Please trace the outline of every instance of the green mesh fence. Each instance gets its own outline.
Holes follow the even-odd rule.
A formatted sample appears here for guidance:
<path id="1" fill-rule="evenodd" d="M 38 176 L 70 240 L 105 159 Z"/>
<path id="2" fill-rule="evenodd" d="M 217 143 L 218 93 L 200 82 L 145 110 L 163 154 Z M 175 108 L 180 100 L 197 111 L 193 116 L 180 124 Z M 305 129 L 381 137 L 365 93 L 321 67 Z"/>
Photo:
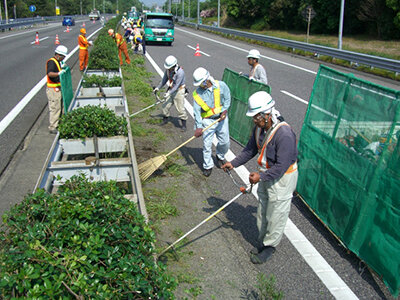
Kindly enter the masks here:
<path id="1" fill-rule="evenodd" d="M 393 295 L 398 296 L 400 284 L 400 118 L 399 91 L 392 90 L 325 67 L 321 66 L 315 81 L 306 116 L 299 140 L 299 177 L 297 190 L 322 221 L 335 233 L 350 250 L 356 254 L 381 276 L 390 289 Z"/>
<path id="2" fill-rule="evenodd" d="M 74 96 L 72 85 L 72 82 L 70 69 L 67 65 L 65 68 L 65 72 L 64 72 L 60 75 L 61 89 L 63 100 L 64 110 L 65 115 L 68 111 L 69 106 Z"/>
<path id="3" fill-rule="evenodd" d="M 265 91 L 269 94 L 271 90 L 269 86 L 262 83 L 251 80 L 244 76 L 240 76 L 238 73 L 226 68 L 224 71 L 222 80 L 228 85 L 231 93 L 231 105 L 228 114 L 230 120 L 229 125 L 230 137 L 232 138 L 242 145 L 246 145 L 249 139 L 251 132 L 254 127 L 254 123 L 251 118 L 247 117 L 246 114 L 248 106 L 248 98 L 254 93 L 258 91 Z"/>

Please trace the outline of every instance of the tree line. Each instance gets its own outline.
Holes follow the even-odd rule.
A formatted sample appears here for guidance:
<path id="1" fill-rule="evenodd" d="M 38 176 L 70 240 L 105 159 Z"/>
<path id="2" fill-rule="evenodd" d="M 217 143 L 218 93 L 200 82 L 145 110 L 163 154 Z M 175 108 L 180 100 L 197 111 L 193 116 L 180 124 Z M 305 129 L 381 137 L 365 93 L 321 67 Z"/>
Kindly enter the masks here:
<path id="1" fill-rule="evenodd" d="M 307 8 L 312 7 L 311 33 L 320 34 L 338 34 L 341 0 L 220 0 L 221 26 L 228 26 L 258 30 L 272 30 L 305 31 L 307 24 Z M 400 38 L 400 0 L 354 0 L 345 2 L 343 34 L 351 35 L 366 35 L 387 40 Z M 207 0 L 200 3 L 200 11 L 211 10 L 216 14 L 218 0 Z M 197 0 L 190 0 L 190 18 L 197 18 Z M 182 17 L 182 3 L 178 5 L 173 4 L 170 12 Z M 184 0 L 185 16 L 187 18 L 189 0 Z M 164 11 L 168 10 L 169 0 L 164 3 Z"/>
<path id="2" fill-rule="evenodd" d="M 121 12 L 128 12 L 133 5 L 140 10 L 142 9 L 142 3 L 138 0 L 65 0 L 7 0 L 7 6 L 8 18 L 14 18 L 14 6 L 15 4 L 16 18 L 23 18 L 41 16 L 54 16 L 56 12 L 55 7 L 56 3 L 60 10 L 60 15 L 77 15 L 81 13 L 81 5 L 82 7 L 82 14 L 87 15 L 94 7 L 102 13 L 116 13 L 117 7 L 117 1 L 118 1 L 118 10 Z M 29 9 L 29 5 L 33 5 L 37 8 L 35 12 L 31 12 Z M 5 15 L 3 3 L 1 3 L 2 7 L 2 17 L 5 18 Z"/>

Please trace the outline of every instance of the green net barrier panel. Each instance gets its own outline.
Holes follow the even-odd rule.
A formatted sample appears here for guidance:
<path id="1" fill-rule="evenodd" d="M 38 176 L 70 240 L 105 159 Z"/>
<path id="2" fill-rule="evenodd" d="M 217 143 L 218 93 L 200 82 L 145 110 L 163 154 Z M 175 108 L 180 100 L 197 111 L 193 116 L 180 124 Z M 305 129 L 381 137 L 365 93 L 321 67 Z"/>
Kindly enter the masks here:
<path id="1" fill-rule="evenodd" d="M 242 76 L 238 73 L 226 68 L 224 71 L 222 80 L 228 85 L 231 95 L 231 104 L 228 112 L 230 137 L 232 138 L 242 145 L 246 145 L 251 135 L 251 132 L 254 127 L 254 123 L 251 118 L 247 117 L 246 114 L 248 106 L 248 98 L 254 93 L 260 91 L 265 91 L 270 94 L 271 89 L 268 85 L 248 79 L 248 77 Z"/>
<path id="2" fill-rule="evenodd" d="M 70 105 L 71 102 L 74 96 L 72 85 L 71 73 L 70 69 L 67 65 L 64 70 L 66 71 L 60 75 L 61 89 L 62 94 L 64 109 L 64 113 L 66 114 Z"/>
<path id="3" fill-rule="evenodd" d="M 344 74 L 321 65 L 315 81 L 299 141 L 299 176 L 297 191 L 320 218 L 341 240 L 347 247 L 379 274 L 394 296 L 399 295 L 400 281 L 400 119 L 399 91 L 383 87 L 357 78 L 350 74 Z"/>

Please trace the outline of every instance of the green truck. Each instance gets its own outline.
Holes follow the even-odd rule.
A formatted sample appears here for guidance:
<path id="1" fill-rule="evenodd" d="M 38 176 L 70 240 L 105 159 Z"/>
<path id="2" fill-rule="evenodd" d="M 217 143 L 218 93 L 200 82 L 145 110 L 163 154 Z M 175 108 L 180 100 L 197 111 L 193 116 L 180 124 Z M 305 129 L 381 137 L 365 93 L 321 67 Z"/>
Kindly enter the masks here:
<path id="1" fill-rule="evenodd" d="M 169 13 L 159 13 L 147 12 L 144 17 L 144 30 L 146 43 L 152 42 L 159 43 L 166 43 L 171 46 L 174 39 L 174 28 L 173 15 Z"/>

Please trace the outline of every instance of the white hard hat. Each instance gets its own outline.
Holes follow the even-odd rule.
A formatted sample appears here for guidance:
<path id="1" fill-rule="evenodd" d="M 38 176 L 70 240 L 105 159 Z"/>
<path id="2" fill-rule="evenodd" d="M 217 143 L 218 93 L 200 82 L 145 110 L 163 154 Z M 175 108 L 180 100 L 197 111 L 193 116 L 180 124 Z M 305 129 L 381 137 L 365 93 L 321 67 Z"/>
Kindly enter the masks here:
<path id="1" fill-rule="evenodd" d="M 177 64 L 177 59 L 173 56 L 172 55 L 168 56 L 165 60 L 164 67 L 165 69 L 169 69 L 173 67 Z"/>
<path id="2" fill-rule="evenodd" d="M 250 50 L 247 56 L 247 58 L 254 58 L 259 59 L 260 57 L 260 52 L 258 50 L 254 49 Z"/>
<path id="3" fill-rule="evenodd" d="M 194 86 L 200 86 L 202 82 L 208 79 L 210 75 L 208 71 L 204 68 L 202 67 L 200 67 L 196 69 L 193 74 L 193 81 Z"/>
<path id="4" fill-rule="evenodd" d="M 248 110 L 246 114 L 247 116 L 252 117 L 261 112 L 264 113 L 270 113 L 276 102 L 272 99 L 271 95 L 264 91 L 260 91 L 253 94 L 249 97 L 248 104 Z"/>
<path id="5" fill-rule="evenodd" d="M 60 45 L 55 49 L 55 53 L 58 54 L 65 56 L 67 56 L 68 52 L 68 51 L 67 47 L 63 46 L 64 45 Z"/>

